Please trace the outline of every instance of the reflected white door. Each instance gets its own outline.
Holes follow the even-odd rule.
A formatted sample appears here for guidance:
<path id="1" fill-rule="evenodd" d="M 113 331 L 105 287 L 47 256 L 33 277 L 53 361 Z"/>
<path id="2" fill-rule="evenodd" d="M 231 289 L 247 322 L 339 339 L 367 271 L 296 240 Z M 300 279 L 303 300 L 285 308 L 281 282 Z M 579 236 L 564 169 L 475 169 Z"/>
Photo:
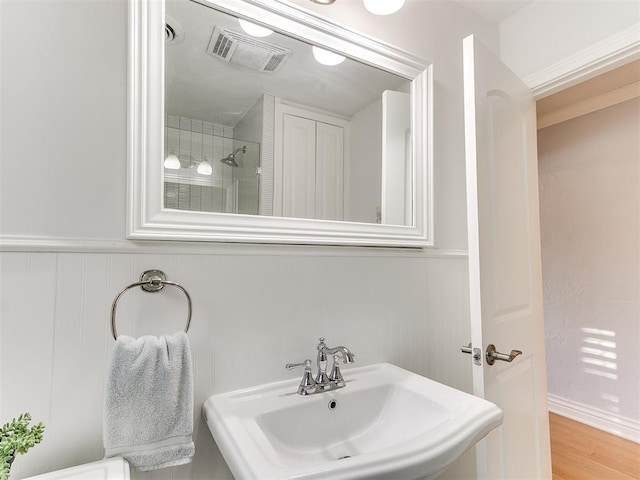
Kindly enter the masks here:
<path id="1" fill-rule="evenodd" d="M 504 424 L 488 435 L 477 447 L 478 470 L 479 478 L 502 479 L 551 479 L 551 472 L 543 325 L 541 269 L 538 209 L 537 158 L 535 119 L 535 106 L 530 90 L 490 52 L 471 37 L 464 38 L 464 92 L 470 292 L 472 347 L 481 351 L 480 365 L 473 364 L 474 393 L 498 405 L 504 412 Z M 491 343 L 498 351 L 507 354 L 515 349 L 523 352 L 511 361 L 497 361 L 491 366 L 486 360 L 486 350 Z"/>
<path id="2" fill-rule="evenodd" d="M 278 205 L 281 198 L 282 209 L 275 209 L 275 214 L 287 217 L 320 219 L 327 220 L 344 220 L 344 159 L 345 135 L 343 127 L 285 113 L 283 114 L 282 131 L 281 196 L 274 195 L 274 205 Z"/>
<path id="3" fill-rule="evenodd" d="M 282 209 L 281 214 L 286 217 L 299 218 L 315 218 L 316 212 L 316 176 L 315 172 L 316 158 L 316 122 L 306 118 L 285 114 L 283 118 L 282 161 Z"/>

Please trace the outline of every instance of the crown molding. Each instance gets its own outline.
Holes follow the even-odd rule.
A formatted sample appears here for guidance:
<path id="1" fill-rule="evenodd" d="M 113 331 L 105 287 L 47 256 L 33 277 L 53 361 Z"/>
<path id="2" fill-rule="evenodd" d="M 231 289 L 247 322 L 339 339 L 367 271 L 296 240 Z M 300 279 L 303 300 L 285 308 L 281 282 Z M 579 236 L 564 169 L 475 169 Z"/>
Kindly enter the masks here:
<path id="1" fill-rule="evenodd" d="M 544 97 L 634 60 L 640 58 L 640 24 L 636 24 L 566 58 L 540 70 L 524 78 L 524 82 L 531 88 L 536 99 Z"/>

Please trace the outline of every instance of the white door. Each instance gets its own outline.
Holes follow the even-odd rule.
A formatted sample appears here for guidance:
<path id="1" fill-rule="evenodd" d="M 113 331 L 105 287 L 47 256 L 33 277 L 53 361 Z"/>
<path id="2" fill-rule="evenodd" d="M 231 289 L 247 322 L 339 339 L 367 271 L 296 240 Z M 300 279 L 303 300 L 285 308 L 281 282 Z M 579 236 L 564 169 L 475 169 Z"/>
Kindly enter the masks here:
<path id="1" fill-rule="evenodd" d="M 473 364 L 474 393 L 498 405 L 504 413 L 503 425 L 489 434 L 476 448 L 479 478 L 502 479 L 551 479 L 551 472 L 543 325 L 541 269 L 539 230 L 535 106 L 530 90 L 490 52 L 471 37 L 464 38 L 464 98 L 470 289 L 472 347 L 479 355 L 480 365 Z M 485 354 L 490 343 L 506 356 L 490 365 Z"/>

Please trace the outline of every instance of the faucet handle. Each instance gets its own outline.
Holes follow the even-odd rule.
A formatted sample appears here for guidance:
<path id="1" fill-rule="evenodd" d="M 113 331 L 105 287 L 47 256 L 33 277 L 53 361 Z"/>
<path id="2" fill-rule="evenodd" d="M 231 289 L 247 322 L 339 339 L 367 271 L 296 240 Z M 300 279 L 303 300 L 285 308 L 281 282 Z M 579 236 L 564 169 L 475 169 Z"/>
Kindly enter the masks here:
<path id="1" fill-rule="evenodd" d="M 313 393 L 316 387 L 316 383 L 313 377 L 311 369 L 311 365 L 312 363 L 310 359 L 308 359 L 301 363 L 289 363 L 285 365 L 285 368 L 289 370 L 301 366 L 305 367 L 303 376 L 300 382 L 297 392 L 300 395 L 307 395 Z"/>
<path id="2" fill-rule="evenodd" d="M 345 383 L 339 368 L 339 362 L 340 356 L 336 354 L 333 357 L 333 366 L 329 378 L 330 382 L 336 385 L 337 387 L 341 387 L 345 386 Z"/>
<path id="3" fill-rule="evenodd" d="M 311 370 L 312 361 L 310 359 L 306 359 L 304 362 L 300 363 L 287 363 L 285 366 L 286 369 L 289 370 L 302 366 L 304 366 L 306 371 L 306 369 L 307 369 Z"/>

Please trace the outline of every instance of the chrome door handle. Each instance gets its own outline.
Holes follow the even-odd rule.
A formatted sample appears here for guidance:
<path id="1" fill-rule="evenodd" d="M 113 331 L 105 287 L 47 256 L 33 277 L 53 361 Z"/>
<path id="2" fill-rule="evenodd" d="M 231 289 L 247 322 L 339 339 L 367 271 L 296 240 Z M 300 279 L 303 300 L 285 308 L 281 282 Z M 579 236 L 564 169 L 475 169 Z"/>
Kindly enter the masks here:
<path id="1" fill-rule="evenodd" d="M 495 360 L 499 360 L 508 362 L 512 362 L 517 356 L 522 354 L 524 352 L 517 350 L 511 350 L 510 354 L 504 354 L 497 351 L 495 345 L 489 344 L 486 350 L 486 358 L 487 364 L 492 365 L 495 363 Z"/>
<path id="2" fill-rule="evenodd" d="M 461 352 L 464 353 L 472 354 L 472 344 L 471 341 L 468 345 L 460 347 Z"/>

